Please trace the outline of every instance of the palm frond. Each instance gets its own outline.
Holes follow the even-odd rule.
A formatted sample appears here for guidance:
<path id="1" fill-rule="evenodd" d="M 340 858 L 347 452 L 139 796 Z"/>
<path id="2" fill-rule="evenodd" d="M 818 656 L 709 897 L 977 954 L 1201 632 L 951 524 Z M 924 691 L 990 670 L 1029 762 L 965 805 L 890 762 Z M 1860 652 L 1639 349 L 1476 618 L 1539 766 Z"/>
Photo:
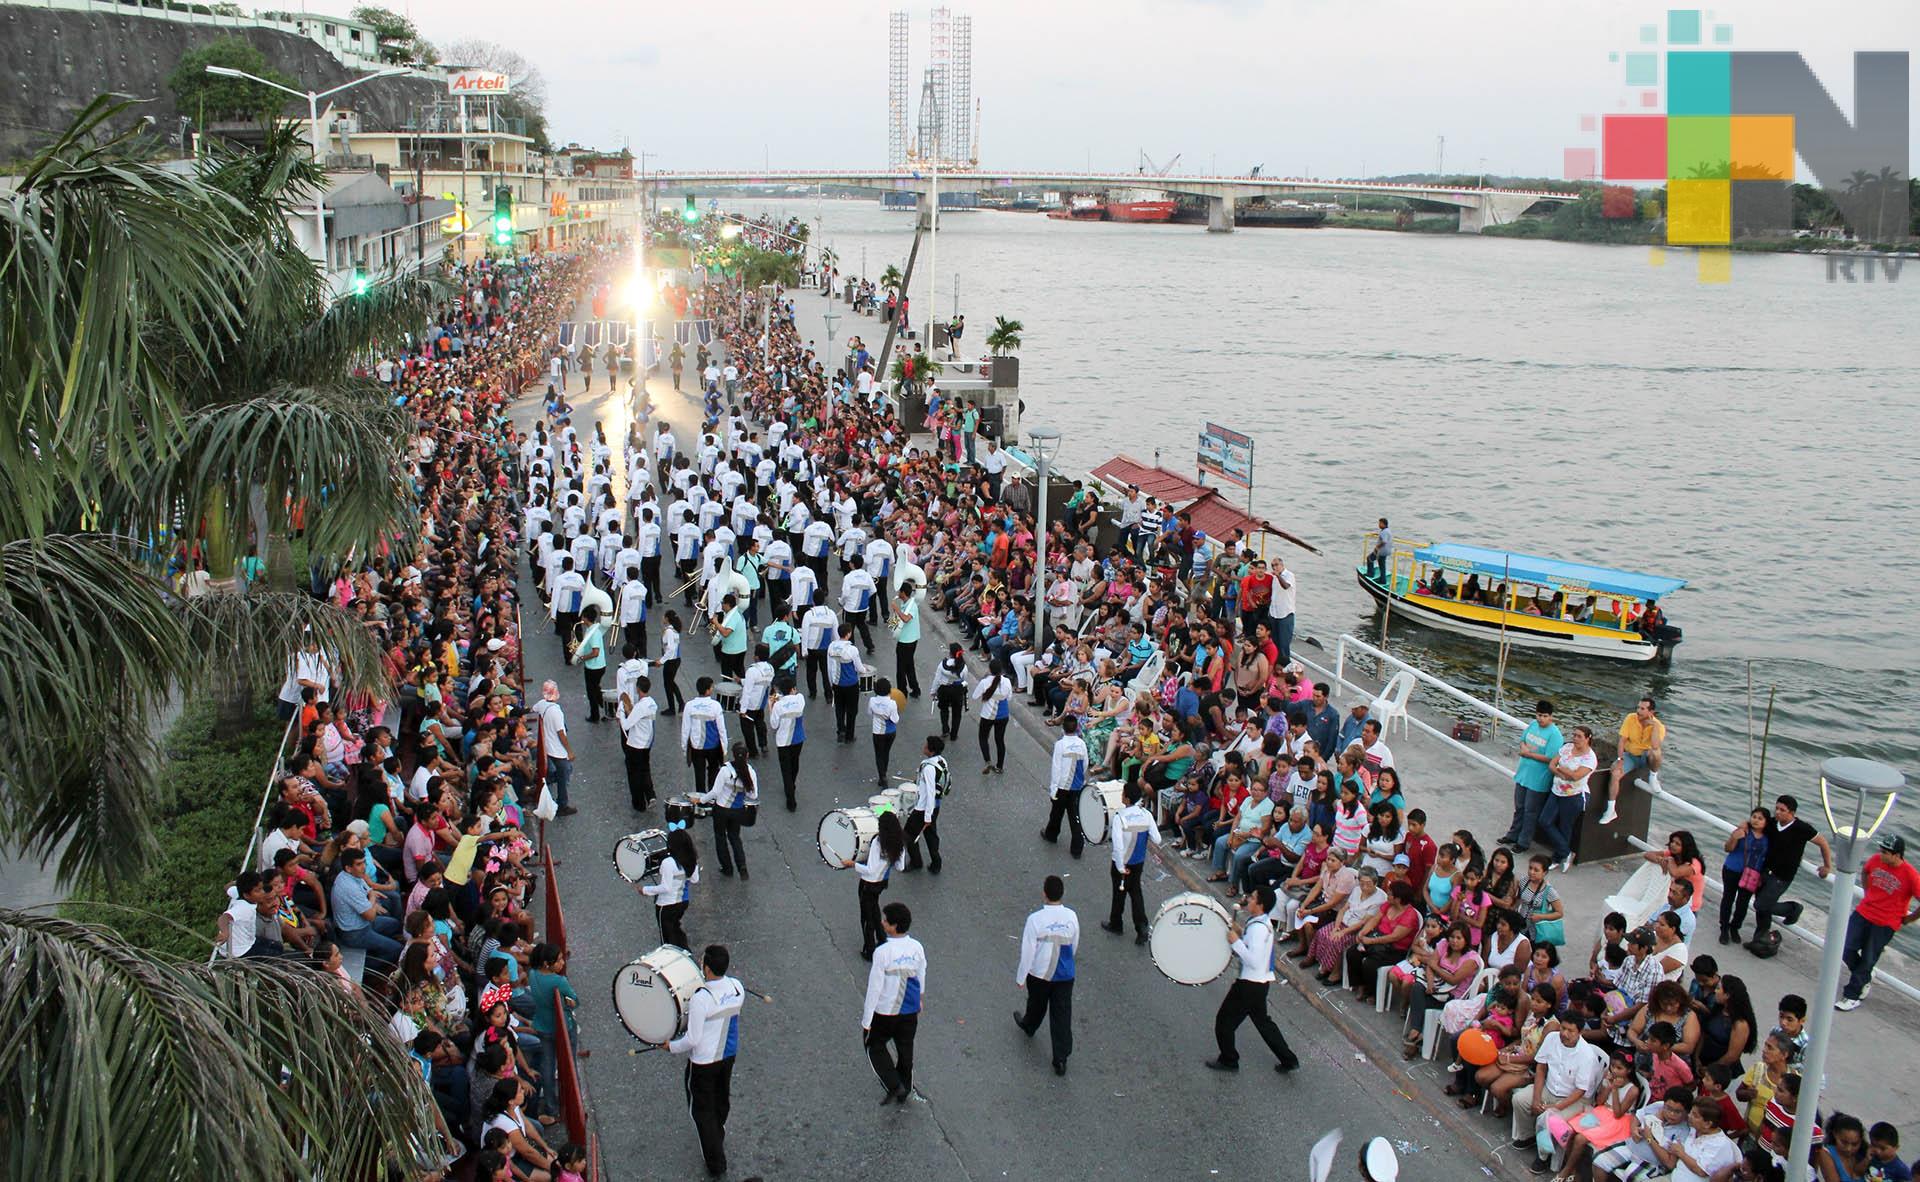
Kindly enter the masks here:
<path id="1" fill-rule="evenodd" d="M 217 593 L 179 602 L 179 619 L 202 663 L 191 680 L 195 686 L 219 686 L 244 676 L 263 690 L 277 689 L 286 676 L 289 657 L 310 632 L 323 652 L 332 655 L 335 677 L 346 690 L 362 690 L 380 697 L 392 693 L 373 633 L 356 617 L 329 603 L 298 592 L 276 593 L 256 587 L 247 594 Z"/>
<path id="2" fill-rule="evenodd" d="M 365 293 L 334 301 L 320 314 L 278 338 L 263 355 L 264 368 L 278 379 L 295 385 L 334 380 L 378 342 L 397 340 L 403 332 L 417 331 L 435 304 L 449 294 L 446 285 L 430 272 L 388 274 L 376 278 Z"/>
<path id="3" fill-rule="evenodd" d="M 431 1099 L 403 1051 L 381 1033 L 378 1015 L 332 980 L 296 962 L 243 961 L 204 966 L 157 959 L 103 930 L 49 917 L 0 910 L 0 1028 L 9 1032 L 0 1045 L 0 1120 L 8 1176 L 59 1178 L 243 1179 L 374 1176 L 402 1147 L 431 1134 Z"/>

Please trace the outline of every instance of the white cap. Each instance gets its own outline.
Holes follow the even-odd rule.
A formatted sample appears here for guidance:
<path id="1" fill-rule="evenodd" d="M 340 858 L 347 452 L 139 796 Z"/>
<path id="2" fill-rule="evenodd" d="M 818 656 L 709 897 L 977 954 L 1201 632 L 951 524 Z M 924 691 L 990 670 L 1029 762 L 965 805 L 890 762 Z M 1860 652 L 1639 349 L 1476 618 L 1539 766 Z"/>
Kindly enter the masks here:
<path id="1" fill-rule="evenodd" d="M 1383 1137 L 1376 1136 L 1370 1139 L 1363 1148 L 1360 1163 L 1363 1176 L 1371 1182 L 1397 1182 L 1399 1172 L 1397 1157 L 1390 1143 Z"/>

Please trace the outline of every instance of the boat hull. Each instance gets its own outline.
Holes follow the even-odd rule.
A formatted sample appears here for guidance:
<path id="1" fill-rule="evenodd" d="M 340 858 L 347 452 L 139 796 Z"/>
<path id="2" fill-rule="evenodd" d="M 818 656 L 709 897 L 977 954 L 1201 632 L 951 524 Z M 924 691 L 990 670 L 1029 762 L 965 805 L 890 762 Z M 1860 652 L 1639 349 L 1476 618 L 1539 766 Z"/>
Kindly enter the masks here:
<path id="1" fill-rule="evenodd" d="M 1105 210 L 1098 206 L 1090 208 L 1064 208 L 1047 211 L 1047 218 L 1058 220 L 1083 221 L 1100 221 L 1105 219 Z"/>
<path id="2" fill-rule="evenodd" d="M 1108 220 L 1118 222 L 1161 223 L 1170 221 L 1176 208 L 1176 202 L 1169 201 L 1108 202 L 1103 209 Z"/>
<path id="3" fill-rule="evenodd" d="M 1513 646 L 1637 663 L 1668 659 L 1671 649 L 1649 642 L 1637 636 L 1599 635 L 1543 627 L 1549 621 L 1519 613 L 1507 613 L 1505 641 Z M 1393 620 L 1408 620 L 1431 628 L 1498 644 L 1503 634 L 1498 621 L 1466 619 L 1426 605 L 1419 599 L 1391 593 L 1357 569 L 1356 579 L 1362 589 L 1379 604 L 1390 604 Z"/>

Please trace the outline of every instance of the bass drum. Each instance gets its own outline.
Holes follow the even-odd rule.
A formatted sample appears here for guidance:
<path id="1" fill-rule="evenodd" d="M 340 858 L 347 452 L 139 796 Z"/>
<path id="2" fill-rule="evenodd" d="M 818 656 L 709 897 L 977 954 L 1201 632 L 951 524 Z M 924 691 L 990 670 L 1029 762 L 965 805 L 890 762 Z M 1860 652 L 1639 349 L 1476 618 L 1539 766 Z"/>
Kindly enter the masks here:
<path id="1" fill-rule="evenodd" d="M 1101 845 L 1109 840 L 1112 817 L 1122 808 L 1123 781 L 1111 780 L 1091 784 L 1081 791 L 1078 804 L 1082 829 L 1088 842 Z"/>
<path id="2" fill-rule="evenodd" d="M 663 945 L 621 969 L 614 979 L 611 998 L 621 1022 L 636 1039 L 653 1046 L 684 1034 L 691 999 L 704 978 L 690 953 L 673 945 Z"/>
<path id="3" fill-rule="evenodd" d="M 819 850 L 824 863 L 839 870 L 848 859 L 857 862 L 865 857 L 868 847 L 877 835 L 879 819 L 872 809 L 864 806 L 850 806 L 831 811 L 821 818 L 817 832 Z"/>
<path id="4" fill-rule="evenodd" d="M 1186 891 L 1170 898 L 1157 910 L 1150 927 L 1149 944 L 1154 966 L 1171 981 L 1188 986 L 1204 985 L 1216 979 L 1227 969 L 1233 958 L 1230 945 L 1231 914 L 1224 905 L 1210 895 Z"/>
<path id="5" fill-rule="evenodd" d="M 667 855 L 667 832 L 660 830 L 646 830 L 625 836 L 616 843 L 613 854 L 614 862 L 619 875 L 629 883 L 637 883 L 654 878 L 661 863 Z"/>

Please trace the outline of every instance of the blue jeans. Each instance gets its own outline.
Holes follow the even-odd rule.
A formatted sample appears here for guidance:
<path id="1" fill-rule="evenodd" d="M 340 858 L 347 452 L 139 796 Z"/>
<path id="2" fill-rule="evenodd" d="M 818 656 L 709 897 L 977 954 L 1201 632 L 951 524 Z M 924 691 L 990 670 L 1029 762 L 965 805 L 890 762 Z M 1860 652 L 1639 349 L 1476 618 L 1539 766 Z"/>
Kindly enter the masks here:
<path id="1" fill-rule="evenodd" d="M 1842 960 L 1852 972 L 1843 989 L 1843 997 L 1857 1000 L 1871 980 L 1873 970 L 1886 947 L 1898 929 L 1873 923 L 1856 912 L 1849 917 Z"/>
<path id="2" fill-rule="evenodd" d="M 1216 870 L 1226 870 L 1229 886 L 1244 891 L 1247 887 L 1247 871 L 1255 855 L 1263 846 L 1258 840 L 1248 840 L 1232 851 L 1227 850 L 1228 837 L 1224 834 L 1214 842 L 1212 864 Z"/>
<path id="3" fill-rule="evenodd" d="M 1380 582 L 1384 584 L 1386 577 L 1386 563 L 1385 556 L 1375 551 L 1367 556 L 1365 567 L 1365 577 Z"/>
<path id="4" fill-rule="evenodd" d="M 1550 844 L 1555 861 L 1562 861 L 1570 855 L 1573 824 L 1583 811 L 1584 795 L 1564 797 L 1548 793 L 1538 821 L 1539 835 Z"/>
<path id="5" fill-rule="evenodd" d="M 404 946 L 396 937 L 402 932 L 400 922 L 383 913 L 366 926 L 352 929 L 343 928 L 336 922 L 334 926 L 334 938 L 338 944 L 365 950 L 370 958 L 392 965 L 396 964 Z"/>
<path id="6" fill-rule="evenodd" d="M 570 780 L 572 763 L 571 759 L 555 757 L 550 755 L 547 758 L 547 782 L 559 807 L 568 807 L 568 787 Z"/>
<path id="7" fill-rule="evenodd" d="M 1270 619 L 1270 628 L 1279 653 L 1281 666 L 1285 665 L 1291 661 L 1291 644 L 1294 636 L 1296 616 L 1291 612 L 1284 616 Z"/>
<path id="8" fill-rule="evenodd" d="M 1503 844 L 1511 844 L 1519 850 L 1525 850 L 1532 842 L 1550 792 L 1543 790 L 1532 790 L 1515 780 L 1514 786 L 1514 806 L 1513 817 L 1502 840 Z"/>

